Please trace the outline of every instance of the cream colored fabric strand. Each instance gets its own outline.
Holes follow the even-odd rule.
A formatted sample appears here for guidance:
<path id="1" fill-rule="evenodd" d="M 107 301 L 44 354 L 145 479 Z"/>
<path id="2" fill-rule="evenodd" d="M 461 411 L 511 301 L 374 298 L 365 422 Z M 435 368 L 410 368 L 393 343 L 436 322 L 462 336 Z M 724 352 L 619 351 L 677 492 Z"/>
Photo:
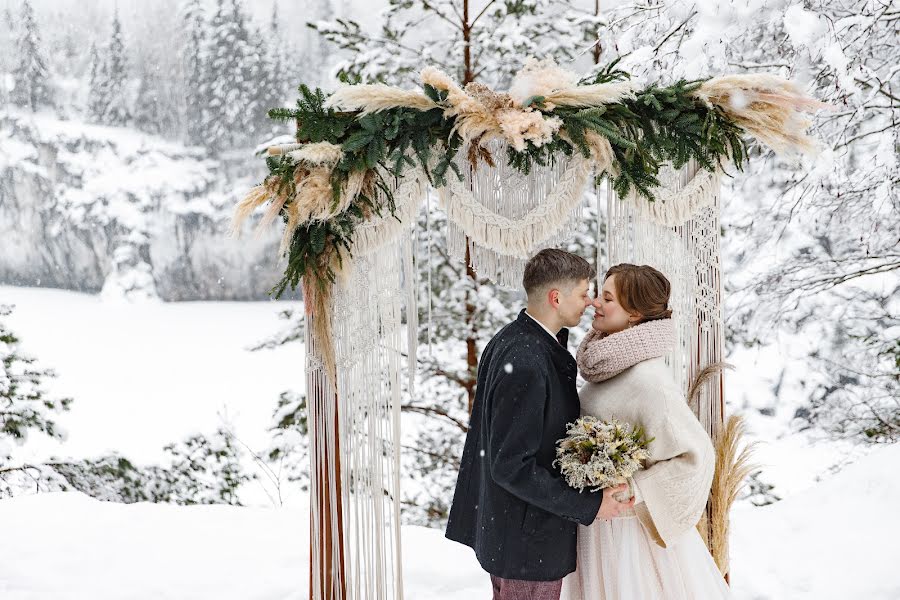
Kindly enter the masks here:
<path id="1" fill-rule="evenodd" d="M 420 171 L 396 185 L 395 196 L 398 220 L 387 213 L 368 222 L 333 292 L 333 334 L 337 371 L 337 391 L 329 384 L 313 338 L 307 333 L 309 435 L 313 441 L 311 489 L 313 508 L 320 493 L 327 497 L 328 512 L 312 510 L 311 538 L 313 543 L 312 568 L 314 600 L 319 600 L 325 565 L 319 554 L 326 537 L 338 540 L 329 557 L 332 565 L 344 564 L 343 577 L 336 568 L 331 589 L 336 593 L 343 588 L 348 600 L 403 600 L 402 557 L 400 543 L 400 411 L 403 375 L 414 378 L 416 361 L 417 319 L 413 233 L 417 211 L 425 191 Z M 338 494 L 336 457 L 340 457 L 340 494 Z"/>
<path id="2" fill-rule="evenodd" d="M 529 257 L 544 247 L 555 246 L 568 239 L 582 211 L 584 193 L 593 173 L 593 163 L 576 152 L 570 157 L 556 155 L 547 166 L 535 165 L 527 176 L 507 164 L 507 143 L 495 139 L 487 144 L 497 166 L 492 167 L 482 162 L 475 169 L 461 150 L 455 160 L 464 176 L 461 181 L 452 174 L 448 176 L 448 186 L 439 190 L 439 200 L 448 217 L 448 250 L 462 262 L 465 256 L 467 237 L 474 270 L 480 275 L 507 287 L 516 288 L 520 286 L 525 263 Z"/>
<path id="3" fill-rule="evenodd" d="M 693 163 L 678 172 L 667 168 L 660 175 L 665 189 L 659 190 L 657 202 L 674 202 L 680 205 L 675 209 L 661 205 L 653 214 L 638 203 L 648 201 L 632 198 L 622 201 L 612 191 L 608 191 L 608 266 L 624 262 L 653 265 L 668 277 L 672 285 L 671 306 L 679 334 L 677 350 L 668 359 L 676 382 L 686 395 L 692 382 L 703 368 L 724 358 L 724 334 L 722 308 L 721 265 L 719 246 L 719 199 L 717 175 L 711 176 Z M 712 379 L 701 391 L 698 403 L 692 408 L 700 421 L 712 436 L 723 421 L 721 375 Z M 674 214 L 687 215 L 687 220 L 674 219 Z"/>
<path id="4" fill-rule="evenodd" d="M 344 538 L 347 598 L 354 600 L 399 600 L 403 599 L 400 536 L 400 408 L 403 374 L 415 365 L 415 336 L 408 336 L 403 325 L 403 308 L 413 315 L 416 309 L 413 290 L 411 229 L 407 228 L 402 234 L 376 252 L 353 259 L 347 278 L 335 289 L 334 331 L 338 376 L 338 400 L 340 416 Z M 416 327 L 414 318 L 408 326 Z"/>

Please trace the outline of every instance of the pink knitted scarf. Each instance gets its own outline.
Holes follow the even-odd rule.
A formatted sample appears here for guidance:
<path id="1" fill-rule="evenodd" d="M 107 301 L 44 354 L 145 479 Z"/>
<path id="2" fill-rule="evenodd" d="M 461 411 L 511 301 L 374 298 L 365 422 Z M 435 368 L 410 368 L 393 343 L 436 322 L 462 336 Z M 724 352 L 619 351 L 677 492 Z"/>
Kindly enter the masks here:
<path id="1" fill-rule="evenodd" d="M 583 340 L 578 349 L 576 359 L 581 375 L 586 381 L 597 383 L 607 380 L 642 361 L 662 356 L 671 351 L 676 342 L 676 337 L 673 318 L 648 321 L 610 335 L 598 331 L 592 328 Z"/>

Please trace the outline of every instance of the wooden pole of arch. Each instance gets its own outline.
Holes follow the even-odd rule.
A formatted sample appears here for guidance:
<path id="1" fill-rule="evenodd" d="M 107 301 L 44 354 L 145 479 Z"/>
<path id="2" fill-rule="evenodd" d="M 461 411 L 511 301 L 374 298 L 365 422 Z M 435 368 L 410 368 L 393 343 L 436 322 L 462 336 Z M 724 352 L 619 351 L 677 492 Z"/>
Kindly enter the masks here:
<path id="1" fill-rule="evenodd" d="M 334 455 L 330 456 L 324 436 L 310 436 L 311 478 L 316 478 L 317 484 L 310 487 L 316 492 L 310 502 L 310 555 L 309 600 L 346 600 L 346 573 L 345 569 L 343 512 L 340 449 L 338 396 L 334 393 Z M 310 384 L 319 387 L 318 393 L 328 393 L 323 384 L 310 378 Z M 320 524 L 318 545 L 314 544 L 315 522 Z M 315 564 L 319 564 L 319 574 L 314 573 Z M 335 503 L 332 507 L 332 488 Z M 315 460 L 320 456 L 324 460 Z"/>

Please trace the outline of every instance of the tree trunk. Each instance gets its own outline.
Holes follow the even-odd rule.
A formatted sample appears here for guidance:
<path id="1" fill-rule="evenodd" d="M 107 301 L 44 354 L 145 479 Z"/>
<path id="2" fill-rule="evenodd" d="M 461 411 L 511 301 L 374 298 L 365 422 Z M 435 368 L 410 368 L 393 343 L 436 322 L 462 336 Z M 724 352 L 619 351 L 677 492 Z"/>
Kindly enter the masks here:
<path id="1" fill-rule="evenodd" d="M 592 49 L 594 64 L 599 64 L 602 51 L 602 47 L 599 41 L 599 35 L 595 41 L 595 43 Z M 595 16 L 599 16 L 600 12 L 600 0 L 595 0 Z"/>
<path id="2" fill-rule="evenodd" d="M 470 240 L 466 235 L 466 251 L 465 255 L 466 269 L 470 284 L 467 290 L 465 306 L 467 333 L 466 344 L 467 366 L 467 378 L 471 384 L 465 387 L 467 394 L 469 415 L 471 414 L 474 403 L 478 361 L 477 334 L 475 323 L 477 294 L 478 286 L 477 275 L 474 270 L 470 250 Z M 469 0 L 463 0 L 463 13 L 462 32 L 464 44 L 464 62 L 463 85 L 473 82 L 475 77 L 471 57 L 471 25 L 469 15 Z"/>

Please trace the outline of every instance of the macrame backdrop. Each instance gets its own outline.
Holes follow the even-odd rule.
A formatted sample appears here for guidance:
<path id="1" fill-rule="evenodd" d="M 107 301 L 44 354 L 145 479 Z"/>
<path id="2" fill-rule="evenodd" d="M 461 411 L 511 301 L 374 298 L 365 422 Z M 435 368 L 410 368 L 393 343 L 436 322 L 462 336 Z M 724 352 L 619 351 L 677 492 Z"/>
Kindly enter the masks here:
<path id="1" fill-rule="evenodd" d="M 337 391 L 330 383 L 309 322 L 307 329 L 307 381 L 312 467 L 319 475 L 311 478 L 311 500 L 320 510 L 311 510 L 311 582 L 314 598 L 345 598 L 355 600 L 402 599 L 402 585 L 400 531 L 400 406 L 404 370 L 413 381 L 417 338 L 413 228 L 417 211 L 426 191 L 424 175 L 417 171 L 393 186 L 398 220 L 388 214 L 369 220 L 358 233 L 352 261 L 348 261 L 334 291 L 332 323 L 337 373 Z M 324 563 L 336 566 L 330 571 L 323 568 Z"/>
<path id="2" fill-rule="evenodd" d="M 600 271 L 619 263 L 647 264 L 660 270 L 672 284 L 670 304 L 678 333 L 678 345 L 668 359 L 675 380 L 687 396 L 691 385 L 706 366 L 723 361 L 724 347 L 720 245 L 720 172 L 710 173 L 692 163 L 680 170 L 666 169 L 660 174 L 661 188 L 653 191 L 658 201 L 649 207 L 645 199 L 632 196 L 621 200 L 610 188 L 607 193 L 608 229 L 608 263 Z M 723 379 L 720 372 L 701 387 L 690 406 L 714 441 L 724 421 Z"/>
<path id="3" fill-rule="evenodd" d="M 400 409 L 404 370 L 412 387 L 416 368 L 417 302 L 415 222 L 428 190 L 424 173 L 415 170 L 393 185 L 397 219 L 386 213 L 362 224 L 355 236 L 352 259 L 347 261 L 334 290 L 332 319 L 338 389 L 329 382 L 310 320 L 307 329 L 307 377 L 312 469 L 311 500 L 319 510 L 311 510 L 311 584 L 314 599 L 399 600 L 403 598 L 400 533 Z M 718 230 L 718 176 L 690 166 L 678 172 L 663 172 L 655 205 L 641 198 L 620 199 L 608 193 L 609 263 L 629 262 L 654 265 L 673 283 L 672 306 L 679 329 L 680 349 L 669 358 L 674 376 L 685 391 L 702 368 L 721 359 L 723 345 Z M 439 200 L 447 215 L 448 249 L 454 257 L 464 261 L 467 239 L 477 274 L 514 289 L 520 285 L 526 259 L 542 248 L 557 245 L 568 237 L 581 213 L 586 190 L 593 175 L 593 162 L 578 155 L 558 157 L 525 176 L 505 165 L 506 143 L 495 141 L 489 146 L 498 166 L 481 163 L 475 170 L 462 152 L 456 159 L 464 177 L 439 190 Z M 722 421 L 721 388 L 719 379 L 702 391 L 694 410 L 709 432 Z"/>
<path id="4" fill-rule="evenodd" d="M 448 250 L 452 256 L 464 262 L 467 239 L 474 269 L 478 274 L 508 288 L 520 288 L 526 260 L 542 248 L 556 246 L 566 239 L 575 226 L 575 219 L 581 217 L 585 189 L 593 174 L 593 163 L 576 152 L 570 157 L 561 154 L 553 157 L 547 166 L 535 165 L 527 176 L 507 164 L 507 143 L 501 140 L 494 140 L 486 144 L 497 166 L 491 167 L 482 161 L 475 169 L 464 152 L 457 154 L 456 162 L 463 175 L 462 181 L 451 176 L 447 186 L 439 190 L 440 205 L 448 217 Z"/>

